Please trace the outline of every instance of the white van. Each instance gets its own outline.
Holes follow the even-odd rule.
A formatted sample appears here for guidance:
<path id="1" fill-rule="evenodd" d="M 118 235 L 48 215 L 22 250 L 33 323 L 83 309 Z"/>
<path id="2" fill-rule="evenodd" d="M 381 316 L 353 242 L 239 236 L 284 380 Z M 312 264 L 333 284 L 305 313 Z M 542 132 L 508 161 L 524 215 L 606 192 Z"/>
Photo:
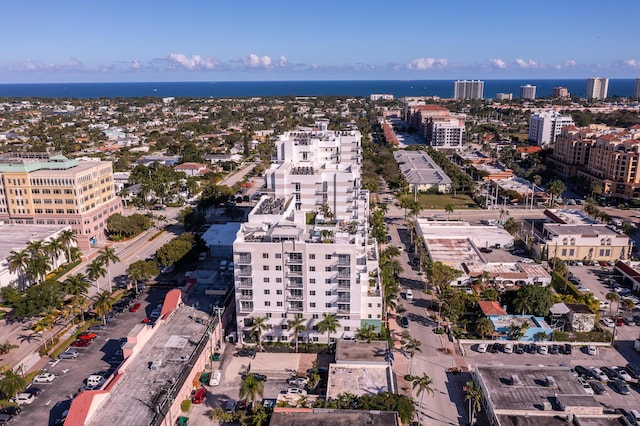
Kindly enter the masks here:
<path id="1" fill-rule="evenodd" d="M 102 375 L 92 375 L 87 378 L 86 382 L 87 386 L 99 387 L 100 386 L 104 383 L 105 379 Z"/>
<path id="2" fill-rule="evenodd" d="M 209 382 L 209 386 L 217 386 L 219 385 L 221 380 L 222 372 L 221 370 L 216 370 L 211 374 Z"/>

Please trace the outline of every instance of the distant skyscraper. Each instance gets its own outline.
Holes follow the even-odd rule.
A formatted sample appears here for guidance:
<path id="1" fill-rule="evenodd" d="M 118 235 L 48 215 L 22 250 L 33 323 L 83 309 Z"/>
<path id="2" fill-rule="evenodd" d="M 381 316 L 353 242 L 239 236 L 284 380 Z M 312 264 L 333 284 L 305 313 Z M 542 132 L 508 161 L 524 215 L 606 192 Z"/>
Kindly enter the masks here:
<path id="1" fill-rule="evenodd" d="M 536 98 L 536 86 L 533 86 L 529 84 L 525 85 L 520 87 L 520 98 L 523 99 L 530 99 L 532 100 Z"/>
<path id="2" fill-rule="evenodd" d="M 512 100 L 513 98 L 513 97 L 512 93 L 497 93 L 496 98 L 496 100 Z"/>
<path id="3" fill-rule="evenodd" d="M 587 99 L 605 99 L 607 96 L 609 79 L 607 78 L 594 77 L 587 80 Z"/>
<path id="4" fill-rule="evenodd" d="M 637 78 L 635 81 L 634 98 L 640 98 L 640 78 Z"/>
<path id="5" fill-rule="evenodd" d="M 552 90 L 552 97 L 557 98 L 567 98 L 570 96 L 567 88 L 563 87 L 554 87 Z"/>
<path id="6" fill-rule="evenodd" d="M 548 112 L 533 113 L 530 118 L 530 125 L 528 135 L 528 139 L 531 141 L 535 141 L 538 146 L 547 147 L 552 143 L 555 143 L 557 136 L 561 133 L 561 129 L 566 126 L 572 126 L 574 123 L 571 116 L 563 116 L 557 112 L 553 111 Z"/>
<path id="7" fill-rule="evenodd" d="M 483 99 L 484 81 L 477 80 L 466 81 L 468 80 L 456 80 L 454 87 L 454 99 Z"/>

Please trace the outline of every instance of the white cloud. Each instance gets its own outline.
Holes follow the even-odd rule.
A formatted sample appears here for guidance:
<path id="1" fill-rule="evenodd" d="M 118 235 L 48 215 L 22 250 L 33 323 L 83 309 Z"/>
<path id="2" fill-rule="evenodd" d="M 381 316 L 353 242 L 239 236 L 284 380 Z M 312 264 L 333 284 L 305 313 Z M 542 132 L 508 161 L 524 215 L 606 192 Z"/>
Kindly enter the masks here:
<path id="1" fill-rule="evenodd" d="M 574 60 L 566 60 L 564 64 L 565 67 L 573 67 L 577 66 L 577 62 Z"/>
<path id="2" fill-rule="evenodd" d="M 133 60 L 130 67 L 133 70 L 138 70 L 142 69 L 142 64 L 137 60 Z"/>
<path id="3" fill-rule="evenodd" d="M 47 72 L 66 71 L 76 71 L 81 72 L 86 70 L 82 62 L 77 59 L 72 57 L 65 63 L 60 64 L 50 63 L 44 63 L 39 61 L 35 61 L 30 59 L 19 63 L 10 64 L 6 67 L 9 71 L 22 72 L 34 72 L 43 71 Z"/>
<path id="4" fill-rule="evenodd" d="M 635 59 L 629 59 L 623 61 L 624 65 L 634 68 L 640 68 L 640 61 Z"/>
<path id="5" fill-rule="evenodd" d="M 491 64 L 495 67 L 501 69 L 506 69 L 507 67 L 507 65 L 505 61 L 501 59 L 489 59 L 490 64 Z"/>
<path id="6" fill-rule="evenodd" d="M 516 65 L 520 68 L 525 68 L 523 69 L 530 68 L 538 68 L 538 64 L 534 61 L 532 60 L 526 61 L 520 58 L 516 58 L 515 61 Z"/>
<path id="7" fill-rule="evenodd" d="M 238 62 L 249 68 L 272 68 L 273 64 L 271 58 L 268 56 L 259 56 L 252 53 L 239 59 Z"/>
<path id="8" fill-rule="evenodd" d="M 193 55 L 189 57 L 183 54 L 175 53 L 171 53 L 166 59 L 169 64 L 173 66 L 178 66 L 184 68 L 188 70 L 210 70 L 216 68 L 218 62 L 213 58 L 205 58 L 199 55 Z"/>
<path id="9" fill-rule="evenodd" d="M 419 58 L 412 60 L 405 65 L 408 70 L 419 70 L 440 69 L 445 68 L 448 64 L 447 59 L 425 58 Z"/>

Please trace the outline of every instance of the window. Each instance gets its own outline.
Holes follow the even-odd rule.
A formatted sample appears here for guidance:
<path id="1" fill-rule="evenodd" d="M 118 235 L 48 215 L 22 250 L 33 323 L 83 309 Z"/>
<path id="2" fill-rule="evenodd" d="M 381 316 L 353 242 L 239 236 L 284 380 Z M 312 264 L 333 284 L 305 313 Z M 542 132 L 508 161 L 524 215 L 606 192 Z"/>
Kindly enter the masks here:
<path id="1" fill-rule="evenodd" d="M 276 295 L 281 295 L 283 294 L 281 289 L 277 289 L 279 290 L 276 290 Z"/>
<path id="2" fill-rule="evenodd" d="M 310 266 L 309 269 L 310 272 L 315 272 L 316 269 L 315 266 Z"/>
<path id="3" fill-rule="evenodd" d="M 326 266 L 325 268 L 325 272 L 331 272 L 331 268 L 330 266 Z"/>
<path id="4" fill-rule="evenodd" d="M 317 314 L 312 314 L 312 319 L 319 319 L 319 315 Z"/>
<path id="5" fill-rule="evenodd" d="M 265 307 L 267 307 L 271 306 L 271 302 L 269 301 L 265 301 L 264 303 Z"/>
<path id="6" fill-rule="evenodd" d="M 325 279 L 325 283 L 327 284 L 331 284 L 331 279 Z"/>
<path id="7" fill-rule="evenodd" d="M 276 283 L 282 283 L 282 278 L 278 277 L 276 279 Z"/>
<path id="8" fill-rule="evenodd" d="M 269 271 L 269 265 L 263 265 L 263 270 L 265 271 Z"/>
<path id="9" fill-rule="evenodd" d="M 348 332 L 349 330 L 350 332 L 350 328 L 349 326 L 345 326 L 344 328 L 343 326 L 343 330 Z"/>
<path id="10" fill-rule="evenodd" d="M 281 324 L 281 329 L 283 330 L 287 330 L 288 328 L 288 324 L 284 323 L 286 324 Z"/>
<path id="11" fill-rule="evenodd" d="M 266 317 L 269 318 L 273 317 L 272 316 L 272 313 L 268 312 L 267 314 L 266 312 Z"/>
<path id="12" fill-rule="evenodd" d="M 265 289 L 264 292 L 265 295 L 269 295 L 270 294 L 270 290 L 269 289 Z"/>
<path id="13" fill-rule="evenodd" d="M 270 282 L 270 278 L 268 277 L 264 277 L 263 280 L 264 283 L 268 283 Z"/>
<path id="14" fill-rule="evenodd" d="M 331 303 L 325 303 L 325 307 L 327 308 L 331 308 Z"/>
<path id="15" fill-rule="evenodd" d="M 283 305 L 284 304 L 280 301 L 279 301 L 277 302 L 276 303 L 277 307 L 282 307 Z"/>
<path id="16" fill-rule="evenodd" d="M 567 255 L 567 251 L 566 249 L 562 249 L 562 256 L 566 256 Z"/>
<path id="17" fill-rule="evenodd" d="M 330 291 L 325 291 L 325 296 L 331 296 L 332 292 Z"/>
<path id="18" fill-rule="evenodd" d="M 316 295 L 316 291 L 312 290 L 309 292 L 310 297 L 311 296 L 315 296 Z"/>
<path id="19" fill-rule="evenodd" d="M 315 260 L 315 254 L 309 254 L 309 259 L 311 260 Z"/>
<path id="20" fill-rule="evenodd" d="M 370 314 L 369 313 L 367 317 L 369 318 L 367 319 L 372 319 L 372 315 Z"/>
<path id="21" fill-rule="evenodd" d="M 263 259 L 267 259 L 269 258 L 269 254 L 267 253 L 262 253 L 262 257 Z"/>
<path id="22" fill-rule="evenodd" d="M 332 255 L 330 254 L 326 254 L 325 256 L 325 260 L 330 260 L 332 259 Z"/>
<path id="23" fill-rule="evenodd" d="M 276 253 L 275 256 L 276 259 L 280 259 L 282 258 L 282 254 L 280 253 Z"/>
<path id="24" fill-rule="evenodd" d="M 316 282 L 315 278 L 311 278 L 310 280 L 309 278 L 309 283 L 311 284 L 315 284 Z"/>
<path id="25" fill-rule="evenodd" d="M 315 308 L 316 307 L 316 303 L 315 302 L 311 302 L 310 305 L 311 308 Z"/>
<path id="26" fill-rule="evenodd" d="M 368 303 L 368 308 L 372 308 L 372 303 Z"/>
<path id="27" fill-rule="evenodd" d="M 282 266 L 280 265 L 276 265 L 275 268 L 276 271 L 280 271 L 282 270 Z"/>

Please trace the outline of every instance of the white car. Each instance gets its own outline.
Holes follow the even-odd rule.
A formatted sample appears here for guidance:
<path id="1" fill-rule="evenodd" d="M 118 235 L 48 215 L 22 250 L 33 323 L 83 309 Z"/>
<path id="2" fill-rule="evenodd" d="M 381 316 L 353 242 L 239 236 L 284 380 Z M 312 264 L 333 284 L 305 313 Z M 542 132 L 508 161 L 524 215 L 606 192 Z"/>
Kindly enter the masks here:
<path id="1" fill-rule="evenodd" d="M 486 352 L 488 347 L 487 343 L 482 343 L 478 345 L 477 350 L 478 353 L 484 353 Z"/>
<path id="2" fill-rule="evenodd" d="M 297 377 L 295 378 L 289 379 L 287 382 L 288 384 L 293 385 L 300 387 L 301 387 L 305 386 L 308 382 L 308 379 L 304 377 Z"/>
<path id="3" fill-rule="evenodd" d="M 283 393 L 290 395 L 307 395 L 307 391 L 299 388 L 289 388 Z"/>
<path id="4" fill-rule="evenodd" d="M 546 345 L 542 345 L 538 347 L 538 353 L 540 354 L 544 354 L 544 355 L 548 354 L 548 346 Z"/>
<path id="5" fill-rule="evenodd" d="M 597 350 L 595 346 L 593 345 L 588 345 L 587 348 L 587 354 L 590 355 L 597 355 Z"/>
<path id="6" fill-rule="evenodd" d="M 411 289 L 407 289 L 406 292 L 406 296 L 405 294 L 406 300 L 413 300 L 414 298 L 413 293 Z"/>
<path id="7" fill-rule="evenodd" d="M 628 382 L 633 380 L 632 379 L 632 378 L 624 367 L 620 366 L 612 368 L 620 375 L 620 377 L 624 380 Z"/>
<path id="8" fill-rule="evenodd" d="M 594 395 L 594 393 L 593 389 L 586 380 L 581 377 L 578 377 L 577 381 L 578 380 L 586 394 L 593 395 Z"/>
<path id="9" fill-rule="evenodd" d="M 55 379 L 55 375 L 51 373 L 43 373 L 34 377 L 33 382 L 40 383 L 51 382 Z"/>
<path id="10" fill-rule="evenodd" d="M 24 393 L 19 393 L 11 400 L 14 402 L 18 404 L 19 405 L 27 404 L 31 404 L 35 399 L 34 395 L 30 393 L 22 392 Z"/>
<path id="11" fill-rule="evenodd" d="M 589 370 L 591 370 L 592 374 L 597 380 L 602 381 L 607 381 L 609 380 L 608 376 L 599 368 L 597 367 L 593 367 Z"/>
<path id="12" fill-rule="evenodd" d="M 601 321 L 605 326 L 610 327 L 614 327 L 615 325 L 614 321 L 610 318 L 604 317 L 606 318 L 602 318 Z"/>

